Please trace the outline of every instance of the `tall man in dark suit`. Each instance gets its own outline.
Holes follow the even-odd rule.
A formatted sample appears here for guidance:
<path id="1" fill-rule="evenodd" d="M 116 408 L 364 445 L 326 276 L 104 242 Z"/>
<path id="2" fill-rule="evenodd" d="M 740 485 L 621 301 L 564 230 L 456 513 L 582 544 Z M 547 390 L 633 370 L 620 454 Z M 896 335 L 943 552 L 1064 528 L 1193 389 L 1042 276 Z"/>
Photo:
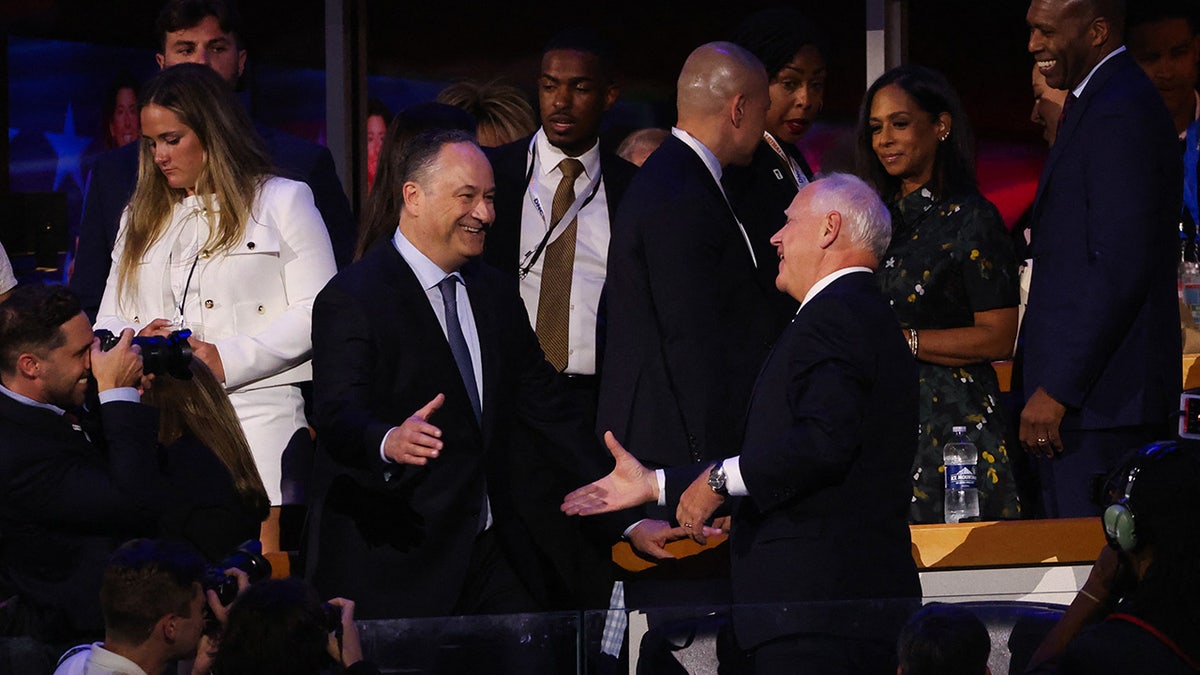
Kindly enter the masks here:
<path id="1" fill-rule="evenodd" d="M 574 29 L 557 34 L 544 47 L 537 87 L 542 125 L 534 135 L 487 152 L 496 176 L 495 222 L 489 230 L 483 258 L 508 275 L 518 289 L 547 359 L 560 371 L 565 385 L 590 426 L 594 425 L 599 385 L 598 370 L 604 322 L 601 299 L 606 275 L 611 219 L 636 168 L 599 146 L 600 119 L 618 97 L 610 45 L 588 30 Z M 554 508 L 570 485 L 559 484 L 553 468 L 532 462 L 528 490 L 541 497 L 540 502 L 532 495 L 525 503 L 541 514 L 537 529 L 557 542 L 542 569 L 553 591 L 546 604 L 553 608 L 606 607 L 610 591 L 611 543 L 587 526 L 564 518 Z M 517 452 L 535 454 L 536 435 L 513 449 Z"/>
<path id="2" fill-rule="evenodd" d="M 99 306 L 109 272 L 112 248 L 117 235 L 121 214 L 133 193 L 137 179 L 140 143 L 132 143 L 99 156 L 92 172 L 80 225 L 80 237 L 70 287 L 81 299 L 85 312 L 93 319 Z M 191 62 L 207 64 L 234 88 L 244 70 L 247 54 L 241 42 L 244 33 L 240 16 L 235 7 L 224 0 L 168 0 L 159 15 L 156 27 L 161 41 L 156 59 L 160 68 Z M 356 235 L 356 224 L 348 200 L 336 175 L 331 155 L 325 147 L 256 123 L 256 129 L 263 138 L 276 170 L 280 175 L 307 183 L 328 230 L 339 268 L 350 262 Z"/>
<path id="3" fill-rule="evenodd" d="M 536 459 L 568 475 L 602 475 L 611 464 L 581 416 L 573 412 L 554 368 L 545 361 L 515 288 L 500 272 L 476 260 L 493 217 L 491 166 L 468 134 L 442 131 L 423 134 L 412 140 L 399 185 L 404 204 L 392 245 L 376 247 L 333 279 L 313 306 L 315 422 L 320 442 L 316 475 L 325 482 L 312 530 L 316 537 L 310 553 L 314 582 L 322 592 L 356 598 L 359 615 L 366 618 L 501 613 L 539 609 L 531 595 L 542 582 L 525 563 L 529 543 L 540 537 L 522 517 L 532 459 L 511 453 L 511 430 L 517 420 L 540 435 L 537 447 L 547 450 Z"/>
<path id="4" fill-rule="evenodd" d="M 754 378 L 775 334 L 766 291 L 757 275 L 757 267 L 771 262 L 755 259 L 745 226 L 736 219 L 720 183 L 723 166 L 749 162 L 762 136 L 768 101 L 766 71 L 754 56 L 732 43 L 710 43 L 697 48 L 688 58 L 678 79 L 678 125 L 636 174 L 618 212 L 611 237 L 607 288 L 608 322 L 597 425 L 599 431 L 610 430 L 644 462 L 657 467 L 696 462 L 722 456 L 736 446 Z"/>
<path id="5" fill-rule="evenodd" d="M 127 330 L 113 350 L 102 353 L 76 298 L 63 287 L 22 284 L 0 308 L 0 504 L 0 587 L 7 602 L 0 619 L 13 634 L 28 635 L 47 643 L 78 640 L 103 629 L 98 594 L 107 557 L 125 539 L 153 531 L 156 503 L 158 411 L 141 404 L 136 386 L 141 379 L 142 363 L 138 348 L 131 345 L 132 331 Z M 81 428 L 75 414 L 81 412 L 90 373 L 95 378 L 99 394 L 99 428 L 89 424 Z"/>
<path id="6" fill-rule="evenodd" d="M 1123 3 L 1116 0 L 1033 0 L 1026 17 L 1031 29 L 1028 48 L 1050 87 L 1070 91 L 1055 142 L 1041 177 L 1031 217 L 1031 246 L 1034 268 L 1018 351 L 1026 403 L 1021 415 L 1020 439 L 1025 448 L 1038 457 L 1045 512 L 1053 518 L 1098 515 L 1101 509 L 1089 500 L 1093 476 L 1105 474 L 1125 452 L 1167 434 L 1181 384 L 1180 341 L 1175 283 L 1182 178 L 1174 126 L 1159 94 L 1122 45 Z"/>
<path id="7" fill-rule="evenodd" d="M 917 421 L 918 380 L 914 361 L 896 330 L 895 318 L 871 276 L 891 237 L 889 213 L 870 187 L 855 177 L 837 173 L 800 191 L 787 211 L 787 224 L 771 238 L 778 252 L 777 287 L 800 302 L 800 309 L 771 351 L 754 386 L 739 456 L 652 472 L 642 466 L 609 434 L 606 439 L 618 463 L 612 474 L 567 496 L 563 506 L 567 513 L 591 514 L 650 501 L 677 506 L 676 517 L 695 539 L 703 543 L 708 519 L 729 496 L 743 496 L 733 512 L 731 555 L 734 608 L 733 625 L 739 647 L 753 652 L 755 673 L 880 673 L 894 671 L 894 640 L 920 591 L 907 524 L 907 476 L 916 448 L 911 432 Z M 832 605 L 827 601 L 888 600 L 863 611 L 864 606 Z M 854 624 L 869 612 L 872 625 Z M 814 609 L 805 603 L 824 602 Z"/>

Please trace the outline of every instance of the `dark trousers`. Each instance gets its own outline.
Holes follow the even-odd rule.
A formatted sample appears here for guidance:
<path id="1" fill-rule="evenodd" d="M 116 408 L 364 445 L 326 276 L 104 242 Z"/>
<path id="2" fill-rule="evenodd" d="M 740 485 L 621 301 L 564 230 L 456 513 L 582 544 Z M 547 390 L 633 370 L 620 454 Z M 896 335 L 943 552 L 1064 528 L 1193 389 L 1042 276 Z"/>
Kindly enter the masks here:
<path id="1" fill-rule="evenodd" d="M 1069 430 L 1061 432 L 1064 451 L 1053 459 L 1039 458 L 1037 463 L 1045 517 L 1052 518 L 1092 517 L 1101 515 L 1105 507 L 1094 500 L 1098 480 L 1102 480 L 1129 453 L 1151 442 L 1170 437 L 1166 428 L 1157 424 L 1101 430 Z"/>
<path id="2" fill-rule="evenodd" d="M 451 613 L 455 615 L 484 615 L 538 612 L 538 607 L 511 567 L 492 529 L 488 529 L 479 535 L 472 551 L 464 587 Z"/>

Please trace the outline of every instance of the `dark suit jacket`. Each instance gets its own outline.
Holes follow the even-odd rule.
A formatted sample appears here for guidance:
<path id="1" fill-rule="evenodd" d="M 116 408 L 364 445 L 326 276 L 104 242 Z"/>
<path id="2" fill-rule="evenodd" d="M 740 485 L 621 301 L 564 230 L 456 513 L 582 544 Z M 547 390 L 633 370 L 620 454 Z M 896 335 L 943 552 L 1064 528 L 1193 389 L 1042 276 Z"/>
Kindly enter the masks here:
<path id="1" fill-rule="evenodd" d="M 242 502 L 229 471 L 212 450 L 193 436 L 185 435 L 170 445 L 160 448 L 160 462 L 171 499 L 162 510 L 159 520 L 160 536 L 188 542 L 209 562 L 215 564 L 223 560 L 245 541 L 259 538 L 261 523 L 268 513 L 255 513 Z"/>
<path id="2" fill-rule="evenodd" d="M 921 597 L 906 518 L 911 497 L 909 471 L 916 451 L 918 412 L 918 372 L 890 308 L 869 273 L 849 273 L 816 295 L 786 328 L 761 370 L 751 399 L 740 457 L 740 469 L 749 493 L 735 508 L 731 544 L 731 571 L 734 601 L 740 605 Z M 783 613 L 748 606 L 735 611 L 734 626 L 739 645 L 747 650 L 775 637 L 800 631 L 854 634 L 854 622 L 831 606 L 806 607 L 802 604 Z M 695 469 L 685 468 L 667 471 L 668 502 L 674 505 L 695 474 Z M 897 631 L 906 616 L 901 610 L 888 627 Z M 876 625 L 862 619 L 858 629 L 870 632 Z M 860 606 L 849 612 L 863 619 Z"/>
<path id="3" fill-rule="evenodd" d="M 1177 138 L 1164 104 L 1144 72 L 1127 53 L 1121 53 L 1098 69 L 1067 117 L 1042 173 L 1031 222 L 1033 276 L 1020 339 L 1024 394 L 1029 397 L 1039 385 L 1068 408 L 1064 429 L 1101 429 L 1144 424 L 1162 424 L 1177 409 L 1181 378 L 1179 318 L 1175 291 L 1182 181 Z"/>
<path id="4" fill-rule="evenodd" d="M 162 493 L 157 472 L 158 411 L 140 404 L 114 401 L 100 406 L 102 432 L 92 430 L 95 445 L 54 411 L 20 403 L 0 393 L 0 586 L 19 595 L 17 630 L 48 642 L 71 640 L 104 632 L 98 596 L 106 559 L 121 542 L 137 536 L 152 536 Z"/>
<path id="5" fill-rule="evenodd" d="M 798 191 L 789 169 L 766 142 L 762 140 L 756 149 L 751 163 L 745 167 L 729 166 L 725 170 L 722 180 L 730 200 L 753 245 L 760 264 L 758 270 L 760 282 L 767 291 L 780 331 L 790 321 L 799 305 L 798 301 L 775 288 L 777 252 L 770 242 L 772 236 L 781 229 L 786 220 L 785 213 Z M 781 147 L 797 162 L 808 179 L 812 180 L 812 172 L 802 154 L 791 144 L 781 142 Z"/>
<path id="6" fill-rule="evenodd" d="M 497 534 L 518 575 L 527 551 L 512 544 L 525 522 L 516 517 L 529 467 L 513 461 L 506 443 L 516 420 L 541 434 L 537 447 L 555 449 L 540 457 L 577 481 L 590 481 L 610 471 L 612 462 L 577 415 L 567 405 L 554 368 L 545 361 L 519 296 L 496 270 L 475 260 L 462 268 L 479 334 L 483 375 L 482 424 L 477 423 L 445 337 L 423 289 L 401 256 L 391 244 L 374 247 L 364 258 L 337 275 L 319 295 L 314 306 L 314 416 L 319 448 L 316 471 L 320 500 L 311 530 L 317 537 L 309 554 L 313 580 L 322 593 L 354 598 L 364 618 L 447 615 L 460 595 L 479 524 L 485 479 Z M 446 402 L 429 421 L 443 430 L 441 456 L 423 467 L 384 463 L 379 451 L 384 435 L 439 394 L 446 394 Z M 539 538 L 526 532 L 520 541 Z"/>
<path id="7" fill-rule="evenodd" d="M 121 214 L 133 194 L 137 179 L 140 142 L 135 142 L 105 153 L 96 159 L 85 198 L 81 219 L 79 242 L 70 287 L 79 297 L 88 316 L 94 320 L 104 291 L 111 263 L 111 254 L 118 232 Z M 328 230 L 338 267 L 343 267 L 352 259 L 357 230 L 356 222 L 348 200 L 337 177 L 331 155 L 326 148 L 284 132 L 256 124 L 256 129 L 264 140 L 276 172 L 283 177 L 305 182 L 313 192 L 314 200 Z"/>
<path id="8" fill-rule="evenodd" d="M 534 492 L 524 504 L 523 516 L 542 536 L 538 539 L 554 541 L 557 545 L 540 547 L 548 554 L 542 574 L 548 595 L 536 598 L 551 609 L 570 609 L 584 607 L 607 607 L 611 591 L 611 541 L 586 519 L 569 518 L 556 511 L 563 495 L 576 487 L 561 482 L 562 476 L 551 466 L 532 467 L 534 472 L 528 491 Z M 532 208 L 526 196 L 529 172 L 528 151 L 532 136 L 497 148 L 484 149 L 493 167 L 496 184 L 495 220 L 488 232 L 483 259 L 507 275 L 514 288 L 519 288 L 520 239 L 522 212 L 526 206 Z M 611 153 L 600 150 L 600 164 L 610 224 L 636 167 Z M 598 375 L 605 341 L 606 303 L 602 292 L 597 320 L 596 350 Z M 584 413 L 594 422 L 596 390 L 594 381 L 590 388 L 575 392 L 588 409 Z M 520 443 L 517 451 L 532 457 L 540 451 L 529 447 L 531 443 Z"/>
<path id="9" fill-rule="evenodd" d="M 744 412 L 756 373 L 776 334 L 766 294 L 731 211 L 703 161 L 680 140 L 671 136 L 652 154 L 634 178 L 616 215 L 610 246 L 607 284 L 608 322 L 597 423 L 598 431 L 610 430 L 644 462 L 657 468 L 728 456 L 739 443 Z M 778 260 L 773 257 L 758 264 L 774 266 Z"/>

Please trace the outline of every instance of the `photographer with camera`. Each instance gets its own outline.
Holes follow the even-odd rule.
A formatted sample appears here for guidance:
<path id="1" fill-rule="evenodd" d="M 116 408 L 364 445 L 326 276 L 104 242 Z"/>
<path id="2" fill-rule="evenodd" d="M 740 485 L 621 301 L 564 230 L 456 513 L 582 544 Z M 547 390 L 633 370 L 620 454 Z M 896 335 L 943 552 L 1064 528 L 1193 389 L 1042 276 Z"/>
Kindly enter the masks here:
<path id="1" fill-rule="evenodd" d="M 124 331 L 116 345 L 104 353 L 74 295 L 61 286 L 20 285 L 0 308 L 0 496 L 0 588 L 5 598 L 0 613 L 0 634 L 30 636 L 39 643 L 32 651 L 49 655 L 40 669 L 34 664 L 17 672 L 46 672 L 63 646 L 97 635 L 103 626 L 98 599 L 101 572 L 109 555 L 124 539 L 153 531 L 157 507 L 162 501 L 157 455 L 158 412 L 141 403 L 137 387 L 142 379 L 141 349 L 131 344 L 132 331 Z M 90 376 L 95 379 L 99 402 L 89 411 L 82 410 Z"/>
<path id="2" fill-rule="evenodd" d="M 100 599 L 105 621 L 104 641 L 76 647 L 64 655 L 54 675 L 162 674 L 175 661 L 194 659 L 205 632 L 206 595 L 201 583 L 206 573 L 205 563 L 191 548 L 183 544 L 156 540 L 138 539 L 126 543 L 114 553 L 104 571 Z"/>
<path id="3" fill-rule="evenodd" d="M 250 587 L 233 603 L 212 671 L 216 675 L 316 675 L 330 668 L 354 675 L 374 675 L 380 672 L 376 666 L 364 659 L 354 616 L 354 602 L 338 597 L 322 604 L 313 588 L 297 578 L 264 581 Z"/>

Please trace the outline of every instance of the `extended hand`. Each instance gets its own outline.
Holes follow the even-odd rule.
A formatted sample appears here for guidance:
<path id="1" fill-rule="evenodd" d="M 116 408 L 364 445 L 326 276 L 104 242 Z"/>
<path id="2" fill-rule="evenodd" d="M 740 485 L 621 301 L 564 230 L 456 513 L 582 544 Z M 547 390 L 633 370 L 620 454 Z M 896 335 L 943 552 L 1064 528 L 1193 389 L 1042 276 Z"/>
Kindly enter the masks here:
<path id="1" fill-rule="evenodd" d="M 1063 449 L 1060 433 L 1060 425 L 1066 411 L 1065 407 L 1046 392 L 1043 388 L 1039 387 L 1031 396 L 1021 412 L 1019 438 L 1024 449 L 1031 454 L 1053 457 Z"/>
<path id="2" fill-rule="evenodd" d="M 615 511 L 658 500 L 658 486 L 654 473 L 643 466 L 618 443 L 610 430 L 605 435 L 605 441 L 617 464 L 610 474 L 567 495 L 560 509 L 568 515 L 591 515 Z"/>
<path id="3" fill-rule="evenodd" d="M 682 494 L 676 513 L 676 517 L 681 526 L 693 540 L 702 545 L 706 543 L 709 532 L 705 525 L 715 511 L 724 501 L 724 497 L 716 493 L 708 484 L 708 471 L 703 471 Z"/>
<path id="4" fill-rule="evenodd" d="M 441 429 L 427 421 L 442 405 L 446 399 L 440 392 L 437 396 L 407 419 L 399 426 L 391 429 L 385 437 L 384 450 L 385 455 L 394 462 L 421 466 L 426 465 L 429 459 L 438 457 L 443 445 Z"/>

